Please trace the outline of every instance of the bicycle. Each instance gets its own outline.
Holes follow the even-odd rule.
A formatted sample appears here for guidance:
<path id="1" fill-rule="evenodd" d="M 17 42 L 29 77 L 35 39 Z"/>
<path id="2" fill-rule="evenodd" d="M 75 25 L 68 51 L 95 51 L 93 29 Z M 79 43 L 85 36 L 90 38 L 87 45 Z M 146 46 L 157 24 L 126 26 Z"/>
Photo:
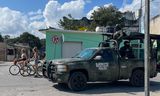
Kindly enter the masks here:
<path id="1" fill-rule="evenodd" d="M 20 71 L 21 75 L 25 77 L 26 76 L 32 76 L 36 74 L 36 70 L 35 67 L 34 62 L 30 62 L 34 60 L 29 60 L 29 61 L 24 68 L 25 69 Z M 42 63 L 39 59 L 38 64 L 37 71 L 37 75 L 41 77 L 43 76 L 42 72 L 43 62 Z M 28 73 L 28 74 L 27 75 L 27 73 Z"/>
<path id="2" fill-rule="evenodd" d="M 31 70 L 26 63 L 25 66 L 22 66 L 24 67 L 20 69 L 20 74 L 24 77 L 29 76 L 31 72 Z"/>
<path id="3" fill-rule="evenodd" d="M 20 71 L 25 69 L 25 65 L 22 64 L 18 62 L 17 63 L 10 66 L 9 69 L 9 73 L 12 75 L 18 75 L 20 73 L 22 75 L 21 73 L 22 72 Z M 27 72 L 27 74 L 28 74 L 28 73 Z"/>

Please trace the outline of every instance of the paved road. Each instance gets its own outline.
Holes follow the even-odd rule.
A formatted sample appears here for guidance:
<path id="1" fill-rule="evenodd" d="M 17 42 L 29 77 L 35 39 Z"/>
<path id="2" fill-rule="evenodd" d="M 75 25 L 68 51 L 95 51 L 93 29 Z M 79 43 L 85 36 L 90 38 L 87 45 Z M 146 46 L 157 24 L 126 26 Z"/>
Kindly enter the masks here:
<path id="1" fill-rule="evenodd" d="M 8 70 L 10 63 L 6 63 L 0 62 L 0 96 L 91 96 L 89 95 L 96 96 L 137 96 L 144 96 L 143 88 L 135 87 L 131 87 L 127 81 L 120 81 L 116 83 L 112 84 L 104 83 L 92 83 L 88 86 L 87 90 L 79 92 L 74 92 L 70 91 L 67 87 L 60 87 L 44 78 L 25 77 L 19 76 L 21 75 L 15 76 L 13 76 L 9 74 Z M 159 75 L 155 78 L 151 79 L 151 96 L 160 96 L 160 74 L 157 74 Z"/>

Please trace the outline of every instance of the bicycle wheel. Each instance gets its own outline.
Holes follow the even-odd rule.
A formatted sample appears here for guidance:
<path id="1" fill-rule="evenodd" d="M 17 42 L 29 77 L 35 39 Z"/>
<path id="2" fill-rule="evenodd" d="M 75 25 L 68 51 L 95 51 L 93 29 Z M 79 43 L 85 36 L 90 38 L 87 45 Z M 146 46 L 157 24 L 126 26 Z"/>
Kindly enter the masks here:
<path id="1" fill-rule="evenodd" d="M 11 65 L 9 69 L 9 73 L 12 75 L 18 75 L 20 71 L 20 67 L 17 65 Z"/>
<path id="2" fill-rule="evenodd" d="M 43 67 L 44 66 L 38 66 L 37 70 L 37 74 L 42 77 L 43 75 L 42 71 Z"/>
<path id="3" fill-rule="evenodd" d="M 34 69 L 33 65 L 28 65 L 28 66 L 30 70 L 28 70 L 29 75 L 32 76 L 36 73 L 35 71 L 35 67 Z"/>
<path id="4" fill-rule="evenodd" d="M 30 67 L 26 66 L 22 67 L 20 70 L 20 74 L 24 77 L 29 76 L 29 75 L 31 71 Z"/>

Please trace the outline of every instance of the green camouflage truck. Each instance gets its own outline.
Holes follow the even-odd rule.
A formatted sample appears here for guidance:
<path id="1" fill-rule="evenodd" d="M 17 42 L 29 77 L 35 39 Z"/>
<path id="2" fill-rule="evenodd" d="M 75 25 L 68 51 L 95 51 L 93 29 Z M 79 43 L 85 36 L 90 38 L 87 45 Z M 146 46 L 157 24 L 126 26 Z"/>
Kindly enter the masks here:
<path id="1" fill-rule="evenodd" d="M 144 86 L 144 52 L 143 43 L 144 35 L 142 34 L 137 34 L 139 35 L 130 36 L 124 37 L 126 38 L 121 38 L 121 40 L 109 39 L 105 41 L 100 43 L 99 47 L 95 48 L 89 48 L 85 49 L 75 56 L 76 57 L 70 58 L 55 60 L 53 60 L 49 62 L 48 61 L 49 65 L 48 77 L 55 83 L 57 83 L 61 85 L 64 84 L 68 85 L 68 86 L 71 90 L 78 91 L 83 90 L 87 87 L 87 82 L 95 82 L 99 81 L 99 82 L 103 81 L 107 82 L 111 82 L 124 79 L 129 79 L 130 84 L 134 86 Z M 151 45 L 151 62 L 149 66 L 150 74 L 150 78 L 155 77 L 157 74 L 157 56 L 158 58 L 157 50 L 158 46 L 157 45 L 157 38 L 159 38 L 160 37 L 152 36 Z M 125 41 L 126 40 L 130 40 L 130 42 L 133 40 L 140 40 L 138 41 L 138 45 L 133 44 L 134 57 L 132 58 L 122 58 L 119 53 L 119 51 L 121 43 Z"/>

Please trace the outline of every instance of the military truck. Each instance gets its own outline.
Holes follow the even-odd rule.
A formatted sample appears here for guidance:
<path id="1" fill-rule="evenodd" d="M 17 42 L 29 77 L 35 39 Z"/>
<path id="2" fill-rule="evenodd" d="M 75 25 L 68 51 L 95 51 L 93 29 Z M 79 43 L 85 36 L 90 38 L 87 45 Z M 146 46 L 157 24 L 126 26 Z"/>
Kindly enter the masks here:
<path id="1" fill-rule="evenodd" d="M 111 82 L 124 79 L 129 79 L 130 84 L 133 86 L 144 86 L 144 46 L 143 48 L 144 42 L 144 34 L 136 33 L 125 36 L 123 35 L 120 39 L 118 36 L 118 39 L 112 38 L 113 36 L 104 41 L 99 44 L 99 47 L 95 48 L 89 48 L 85 49 L 78 54 L 72 58 L 61 59 L 57 60 L 51 60 L 48 64 L 48 70 L 50 70 L 46 73 L 48 74 L 48 78 L 55 83 L 58 83 L 59 85 L 66 84 L 71 90 L 78 91 L 83 90 L 87 87 L 87 82 L 91 82 L 104 81 Z M 152 35 L 151 38 L 151 61 L 149 66 L 150 74 L 150 78 L 156 77 L 157 73 L 157 68 L 158 46 L 157 42 L 160 38 L 156 35 Z M 129 40 L 130 42 L 134 41 L 139 43 L 131 43 L 132 48 L 133 46 L 133 51 L 134 57 L 132 58 L 122 58 L 119 52 L 120 48 L 125 40 Z"/>

